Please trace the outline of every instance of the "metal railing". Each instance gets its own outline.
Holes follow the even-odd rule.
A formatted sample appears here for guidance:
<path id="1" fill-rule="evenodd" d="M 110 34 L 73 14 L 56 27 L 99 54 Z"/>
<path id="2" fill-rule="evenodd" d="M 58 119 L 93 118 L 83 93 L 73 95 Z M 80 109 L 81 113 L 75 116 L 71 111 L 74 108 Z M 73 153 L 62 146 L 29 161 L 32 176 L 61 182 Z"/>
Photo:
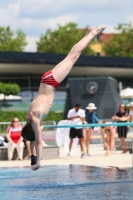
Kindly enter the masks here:
<path id="1" fill-rule="evenodd" d="M 44 130 L 43 128 L 42 135 L 42 140 L 44 141 L 43 145 L 45 146 L 43 147 L 57 146 L 56 143 L 55 133 L 55 129 L 53 128 L 49 128 L 47 129 L 46 127 Z M 56 125 L 56 122 L 51 120 L 52 121 L 43 121 L 41 124 L 41 125 L 46 126 L 47 125 L 51 125 L 52 123 L 53 126 Z"/>
<path id="2" fill-rule="evenodd" d="M 53 128 L 49 128 L 51 129 L 45 129 L 45 132 L 43 129 L 42 134 L 42 140 L 44 141 L 43 144 L 44 147 L 51 146 L 56 146 L 55 133 L 55 129 Z M 6 135 L 6 131 L 8 127 L 9 125 L 10 127 L 11 122 L 0 122 L 0 134 L 1 136 L 5 136 Z M 44 126 L 47 125 L 56 125 L 56 122 L 52 120 L 50 121 L 44 121 L 40 124 Z M 24 126 L 26 123 L 27 122 L 19 122 L 20 125 Z"/>
<path id="3" fill-rule="evenodd" d="M 11 123 L 12 122 L 0 122 L 0 135 L 5 135 L 6 133 L 6 131 L 8 127 Z M 19 122 L 22 126 L 25 125 L 25 122 Z"/>
<path id="4" fill-rule="evenodd" d="M 62 128 L 81 127 L 85 128 L 90 127 L 100 127 L 113 126 L 117 127 L 118 126 L 126 126 L 133 127 L 133 123 L 132 122 L 122 123 L 115 123 L 109 124 L 111 123 L 104 124 L 106 123 L 92 124 L 88 124 L 76 125 L 72 124 L 66 125 L 56 125 L 56 122 L 52 120 L 50 121 L 43 121 L 42 124 L 44 126 L 44 130 L 42 132 L 42 140 L 44 141 L 44 145 L 45 147 L 50 146 L 57 146 L 56 142 L 55 129 L 58 128 Z M 7 127 L 12 123 L 10 122 L 0 122 L 0 135 L 5 135 Z M 131 148 L 132 152 L 132 168 L 133 166 L 133 135 L 131 139 L 130 137 L 130 145 L 127 146 L 127 148 Z M 24 125 L 26 123 L 24 122 L 20 122 L 20 124 Z"/>
<path id="5" fill-rule="evenodd" d="M 53 128 L 71 128 L 80 127 L 84 128 L 95 127 L 104 127 L 111 126 L 115 127 L 122 126 L 126 126 L 133 127 L 133 122 L 126 122 L 124 123 L 106 123 L 90 124 L 86 124 L 78 125 L 74 124 L 64 125 L 44 125 L 44 129 Z M 131 139 L 130 137 L 131 144 L 130 142 L 130 147 L 132 151 L 132 169 L 133 167 L 133 135 Z M 128 148 L 129 148 L 129 146 L 125 146 Z"/>

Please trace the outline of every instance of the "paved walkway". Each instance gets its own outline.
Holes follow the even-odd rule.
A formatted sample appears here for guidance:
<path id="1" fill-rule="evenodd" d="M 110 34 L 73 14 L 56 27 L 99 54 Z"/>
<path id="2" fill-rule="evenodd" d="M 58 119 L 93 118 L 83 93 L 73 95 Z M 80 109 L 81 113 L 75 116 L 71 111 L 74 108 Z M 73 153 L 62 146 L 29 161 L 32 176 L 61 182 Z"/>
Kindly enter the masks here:
<path id="1" fill-rule="evenodd" d="M 132 166 L 132 154 L 121 154 L 121 151 L 115 151 L 111 157 L 108 157 L 104 156 L 105 152 L 101 146 L 97 147 L 95 146 L 91 146 L 90 148 L 90 152 L 91 156 L 84 159 L 81 159 L 80 156 L 80 149 L 78 146 L 74 153 L 70 159 L 66 159 L 66 154 L 63 149 L 64 148 L 60 148 L 60 158 L 58 159 L 54 159 L 42 160 L 42 162 L 41 162 L 44 166 L 49 165 L 60 165 L 69 164 L 80 165 L 84 165 L 100 167 L 110 167 L 127 168 L 131 168 Z M 30 162 L 29 160 L 25 160 L 23 161 L 0 161 L 0 167 L 25 167 L 30 166 Z"/>

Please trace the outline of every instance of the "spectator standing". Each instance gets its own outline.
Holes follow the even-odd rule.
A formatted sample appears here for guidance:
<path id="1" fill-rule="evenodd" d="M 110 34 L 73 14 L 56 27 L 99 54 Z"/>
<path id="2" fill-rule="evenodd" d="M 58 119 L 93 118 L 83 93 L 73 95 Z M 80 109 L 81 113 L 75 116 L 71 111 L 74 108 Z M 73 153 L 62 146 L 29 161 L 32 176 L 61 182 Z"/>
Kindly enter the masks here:
<path id="1" fill-rule="evenodd" d="M 98 123 L 99 121 L 99 120 L 97 116 L 95 111 L 97 108 L 94 103 L 89 103 L 87 107 L 86 106 L 85 115 L 85 121 L 84 123 L 92 124 L 94 123 Z M 85 140 L 86 152 L 86 156 L 91 156 L 89 153 L 89 148 L 91 135 L 92 131 L 94 128 L 95 127 L 91 127 L 84 129 Z"/>
<path id="2" fill-rule="evenodd" d="M 130 105 L 129 116 L 130 121 L 133 121 L 133 102 L 130 102 L 129 107 Z"/>
<path id="3" fill-rule="evenodd" d="M 133 122 L 133 102 L 130 102 L 129 107 L 130 105 L 129 116 L 129 121 L 132 122 Z M 130 153 L 132 153 L 132 150 L 130 150 Z M 132 129 L 133 127 L 129 127 Z M 131 129 L 131 131 L 132 131 L 132 130 Z"/>
<path id="4" fill-rule="evenodd" d="M 106 151 L 105 156 L 111 156 L 114 149 L 114 141 L 115 131 L 115 127 L 111 126 L 106 126 L 108 127 L 101 127 L 101 132 L 103 136 L 105 131 L 106 135 L 106 141 L 104 142 L 105 144 Z M 111 122 L 104 122 L 108 124 L 111 123 L 113 122 Z"/>
<path id="5" fill-rule="evenodd" d="M 122 103 L 121 105 L 120 103 L 119 110 L 112 118 L 113 121 L 117 121 L 119 123 L 123 123 L 128 121 L 129 119 L 129 115 L 127 111 L 126 110 L 126 106 Z M 120 139 L 123 151 L 123 153 L 126 153 L 127 151 L 125 139 L 127 135 L 128 129 L 128 127 L 126 126 L 118 126 L 117 129 L 118 135 Z"/>
<path id="6" fill-rule="evenodd" d="M 18 157 L 19 160 L 23 160 L 23 149 L 24 145 L 22 136 L 21 135 L 22 126 L 19 124 L 19 120 L 16 116 L 11 122 L 11 124 L 7 129 L 6 133 L 6 137 L 8 141 L 8 160 L 12 160 L 13 154 L 15 148 L 17 149 Z"/>
<path id="7" fill-rule="evenodd" d="M 83 131 L 82 127 L 76 127 L 74 128 L 70 128 L 70 138 L 69 151 L 69 155 L 68 153 L 67 159 L 71 157 L 71 152 L 73 141 L 74 138 L 78 137 L 79 139 L 80 146 L 81 150 L 81 158 L 85 158 L 84 153 L 84 140 Z M 85 112 L 82 108 L 81 110 L 81 105 L 79 104 L 75 104 L 75 107 L 72 109 L 68 111 L 67 119 L 70 120 L 71 120 L 72 124 L 79 125 L 81 125 L 84 120 L 85 122 Z"/>

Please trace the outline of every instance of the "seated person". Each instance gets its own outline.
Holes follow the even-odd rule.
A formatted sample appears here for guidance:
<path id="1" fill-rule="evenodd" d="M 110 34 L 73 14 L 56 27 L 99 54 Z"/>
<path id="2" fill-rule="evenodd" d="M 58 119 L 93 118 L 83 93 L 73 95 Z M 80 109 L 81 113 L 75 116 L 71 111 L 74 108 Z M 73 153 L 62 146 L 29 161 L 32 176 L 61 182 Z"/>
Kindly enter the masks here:
<path id="1" fill-rule="evenodd" d="M 15 148 L 17 149 L 18 157 L 19 160 L 23 160 L 23 149 L 24 145 L 22 136 L 21 135 L 22 126 L 19 124 L 19 120 L 16 116 L 11 122 L 11 124 L 7 129 L 6 133 L 6 137 L 8 141 L 8 160 L 12 160 L 13 154 Z"/>

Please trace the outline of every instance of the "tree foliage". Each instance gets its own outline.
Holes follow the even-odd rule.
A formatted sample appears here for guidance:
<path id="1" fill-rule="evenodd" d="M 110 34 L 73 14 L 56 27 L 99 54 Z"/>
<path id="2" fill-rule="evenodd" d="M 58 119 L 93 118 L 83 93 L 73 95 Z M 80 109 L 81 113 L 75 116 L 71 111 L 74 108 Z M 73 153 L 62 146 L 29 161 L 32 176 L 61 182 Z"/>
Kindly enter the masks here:
<path id="1" fill-rule="evenodd" d="M 16 95 L 20 92 L 20 88 L 19 85 L 14 83 L 15 84 L 11 83 L 4 83 L 0 82 L 0 94 L 4 94 L 5 96 L 12 95 Z"/>
<path id="2" fill-rule="evenodd" d="M 63 26 L 59 25 L 58 24 L 58 29 L 54 31 L 53 31 L 50 29 L 47 30 L 45 34 L 40 36 L 40 39 L 38 43 L 37 41 L 37 48 L 38 52 L 56 53 L 58 53 L 67 54 L 70 50 L 73 45 L 77 43 L 80 39 L 84 37 L 87 31 L 87 26 L 85 29 L 81 29 L 83 30 L 77 28 L 77 24 L 73 23 L 69 23 Z M 84 50 L 83 54 L 90 54 L 90 55 L 94 54 L 94 51 L 90 48 L 89 44 L 85 50 Z"/>
<path id="3" fill-rule="evenodd" d="M 106 55 L 108 56 L 112 56 L 129 57 L 133 57 L 133 26 L 130 22 L 129 24 L 118 24 L 118 25 L 115 29 L 119 32 L 116 34 L 112 34 L 112 35 L 109 40 L 105 43 L 103 49 Z"/>
<path id="4" fill-rule="evenodd" d="M 26 40 L 26 36 L 21 30 L 17 30 L 16 33 L 16 34 L 11 30 L 9 26 L 7 27 L 0 27 L 0 51 L 15 51 L 22 52 L 27 44 Z"/>

